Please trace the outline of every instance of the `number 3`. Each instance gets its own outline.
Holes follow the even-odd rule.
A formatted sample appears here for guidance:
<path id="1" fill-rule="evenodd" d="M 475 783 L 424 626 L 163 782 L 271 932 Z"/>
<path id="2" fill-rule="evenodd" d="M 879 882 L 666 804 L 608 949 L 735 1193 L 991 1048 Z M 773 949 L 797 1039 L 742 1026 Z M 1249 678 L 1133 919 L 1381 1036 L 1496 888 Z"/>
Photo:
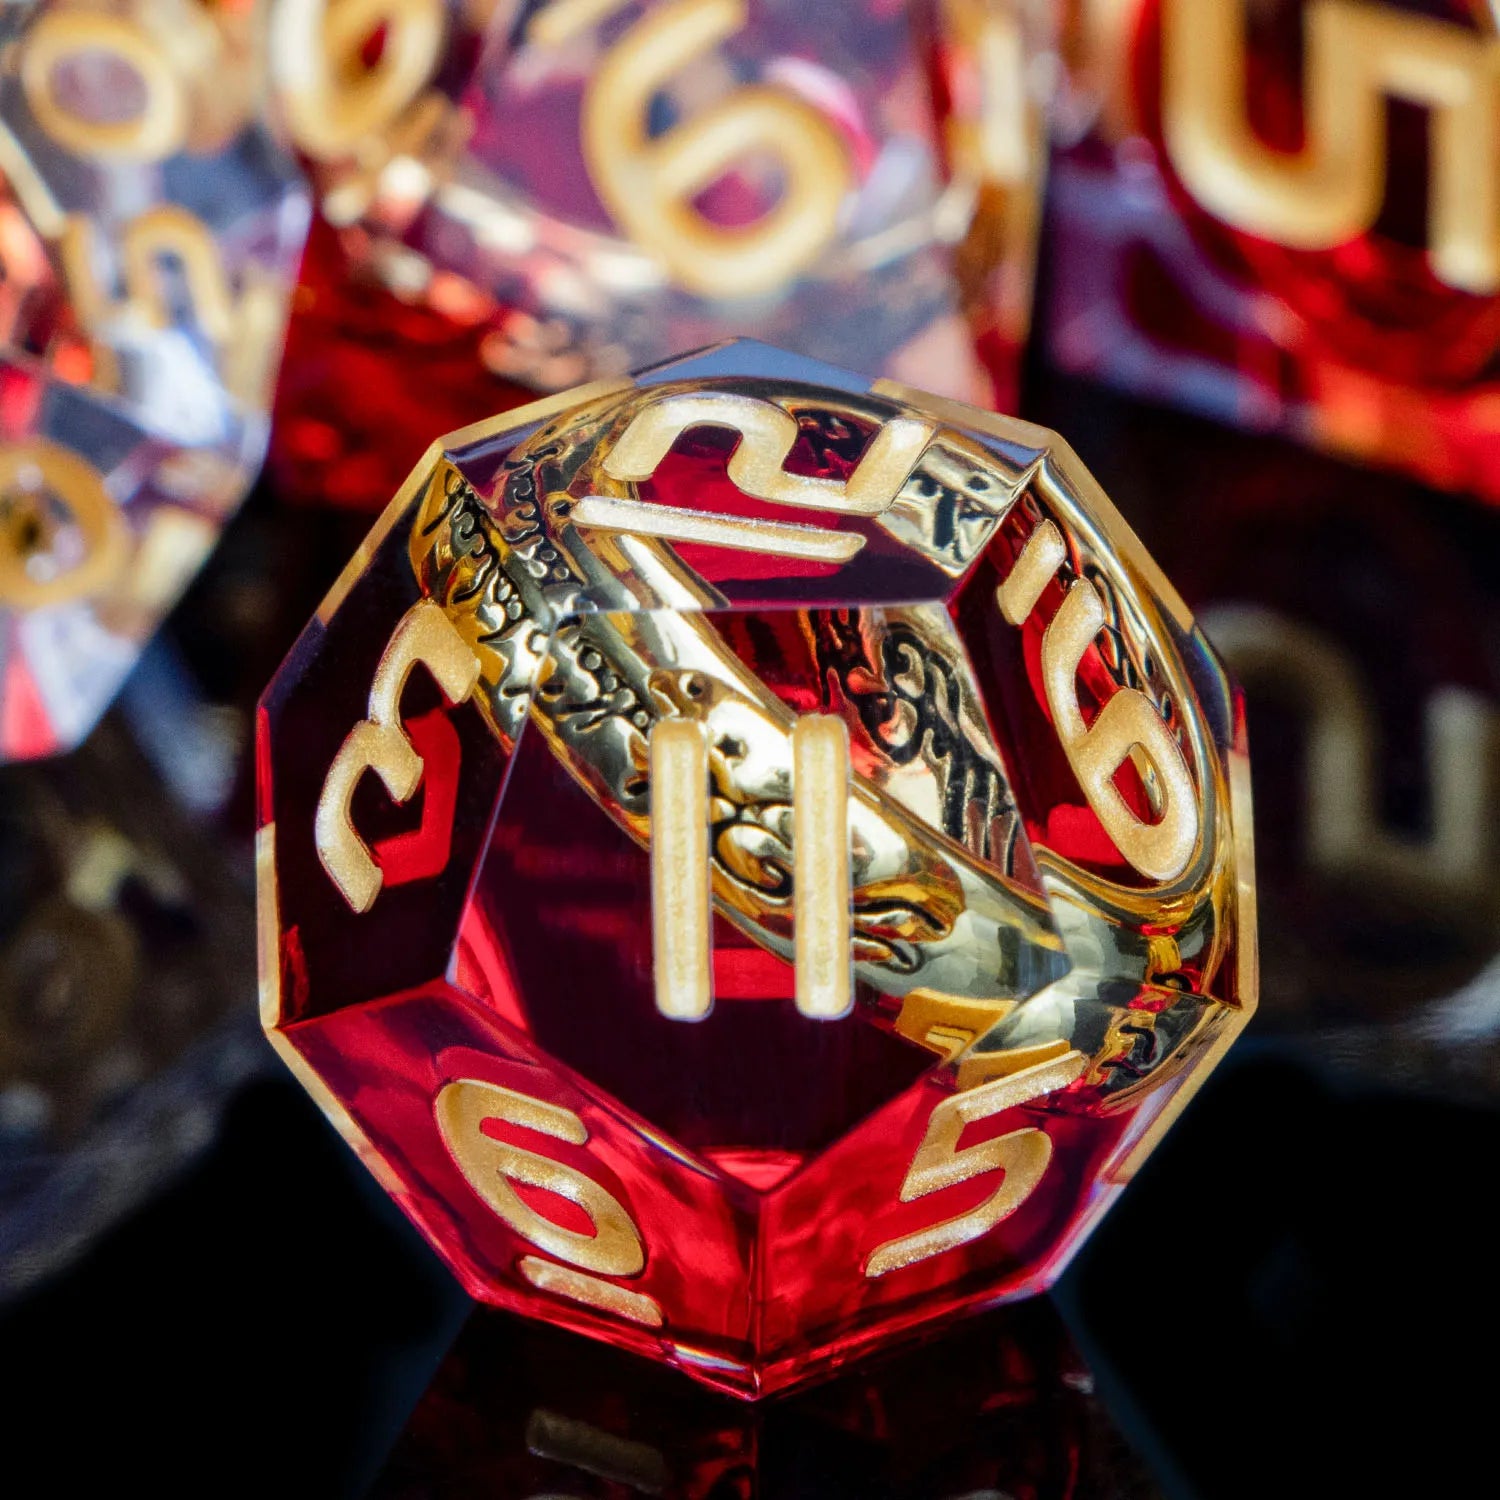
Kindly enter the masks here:
<path id="1" fill-rule="evenodd" d="M 400 722 L 400 699 L 410 673 L 418 662 L 426 666 L 450 705 L 466 700 L 478 679 L 479 663 L 438 604 L 426 599 L 411 608 L 398 625 L 376 669 L 369 696 L 369 717 L 351 729 L 327 774 L 315 815 L 315 843 L 323 866 L 350 906 L 359 914 L 369 910 L 381 888 L 384 876 L 353 824 L 349 807 L 356 787 L 365 770 L 374 770 L 395 802 L 406 803 L 420 786 L 424 766 Z"/>

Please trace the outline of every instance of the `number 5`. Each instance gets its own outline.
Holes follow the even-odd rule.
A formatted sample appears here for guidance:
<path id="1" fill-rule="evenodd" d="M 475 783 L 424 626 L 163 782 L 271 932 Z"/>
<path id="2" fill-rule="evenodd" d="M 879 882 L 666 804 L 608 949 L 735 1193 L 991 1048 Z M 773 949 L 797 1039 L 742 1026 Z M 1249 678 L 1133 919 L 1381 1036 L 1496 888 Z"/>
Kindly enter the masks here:
<path id="1" fill-rule="evenodd" d="M 1245 114 L 1247 0 L 1167 0 L 1164 19 L 1164 129 L 1169 155 L 1188 188 L 1210 212 L 1245 231 L 1303 250 L 1330 249 L 1367 231 L 1378 215 L 1387 177 L 1386 94 L 1433 110 L 1429 232 L 1433 270 L 1445 283 L 1484 296 L 1500 286 L 1500 71 L 1500 45 L 1455 26 L 1347 0 L 1313 0 L 1306 14 L 1306 147 L 1294 155 L 1268 149 L 1257 139 Z"/>
<path id="2" fill-rule="evenodd" d="M 1082 1074 L 1088 1060 L 1077 1050 L 944 1099 L 933 1110 L 927 1130 L 900 1190 L 900 1201 L 909 1202 L 997 1170 L 1005 1173 L 1000 1186 L 979 1208 L 885 1243 L 871 1253 L 863 1269 L 873 1279 L 978 1239 L 1018 1209 L 1038 1186 L 1051 1159 L 1051 1138 L 1039 1128 L 1027 1127 L 961 1150 L 957 1146 L 965 1127 L 1067 1086 Z"/>

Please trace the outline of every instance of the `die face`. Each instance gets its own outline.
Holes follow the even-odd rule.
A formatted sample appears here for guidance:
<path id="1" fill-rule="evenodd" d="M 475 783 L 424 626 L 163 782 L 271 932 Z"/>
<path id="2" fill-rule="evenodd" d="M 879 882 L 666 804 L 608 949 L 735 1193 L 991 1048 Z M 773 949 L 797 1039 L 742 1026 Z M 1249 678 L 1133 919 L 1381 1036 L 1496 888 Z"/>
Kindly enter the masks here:
<path id="1" fill-rule="evenodd" d="M 4 685 L 0 689 L 0 757 L 41 754 L 77 741 L 108 702 L 143 639 L 194 570 L 264 454 L 268 398 L 308 209 L 291 161 L 274 142 L 261 117 L 254 10 L 210 14 L 197 5 L 88 7 L 56 2 L 33 8 L 16 28 L 0 65 L 5 289 L 0 321 L 7 395 L 0 461 L 6 522 L 0 593 Z"/>
<path id="2" fill-rule="evenodd" d="M 476 65 L 456 20 L 433 58 L 432 116 L 450 123 L 422 131 L 396 120 L 363 150 L 389 166 L 374 175 L 355 217 L 332 187 L 323 198 L 352 258 L 393 293 L 465 328 L 482 328 L 477 359 L 493 374 L 544 391 L 608 376 L 741 331 L 1002 409 L 1014 405 L 1020 349 L 1027 333 L 1044 146 L 1038 80 L 1051 51 L 1050 9 L 1027 0 L 930 0 L 909 9 L 845 4 L 816 14 L 784 0 L 749 7 L 727 0 L 585 6 L 558 0 L 540 7 L 497 6 Z M 383 60 L 349 87 L 371 89 Z"/>
<path id="3" fill-rule="evenodd" d="M 51 753 L 81 740 L 120 685 L 160 616 L 201 563 L 238 496 L 239 476 L 231 462 L 214 450 L 183 450 L 141 427 L 134 408 L 64 382 L 35 360 L 0 354 L 0 385 L 5 397 L 0 447 L 0 759 L 23 759 Z"/>
<path id="4" fill-rule="evenodd" d="M 844 20 L 784 2 L 744 7 L 701 1 L 687 5 L 618 5 L 604 12 L 554 3 L 504 32 L 497 27 L 465 101 L 475 127 L 450 191 L 439 191 L 413 239 L 436 263 L 456 270 L 512 311 L 518 376 L 555 340 L 574 351 L 571 379 L 613 373 L 747 326 L 774 342 L 856 368 L 891 372 L 973 398 L 988 394 L 964 319 L 964 291 L 954 270 L 959 237 L 948 225 L 972 226 L 978 184 L 972 178 L 945 181 L 945 152 L 923 62 L 937 27 L 949 33 L 947 58 L 957 66 L 963 34 L 932 6 L 915 15 L 850 6 Z M 1026 16 L 998 7 L 987 21 L 1020 54 Z M 990 103 L 1019 117 L 1017 155 L 1029 151 L 1025 105 L 1007 99 Z M 992 88 L 1024 89 L 1019 69 Z"/>
<path id="5" fill-rule="evenodd" d="M 1135 405 L 1079 386 L 1057 387 L 1044 408 L 1046 421 L 1066 429 L 1086 411 L 1091 419 L 1089 459 L 1129 514 L 1254 703 L 1255 791 L 1259 804 L 1287 808 L 1286 816 L 1264 826 L 1258 851 L 1264 942 L 1263 1006 L 1257 1024 L 1328 1064 L 1459 1096 L 1492 1096 L 1496 1059 L 1458 1021 L 1500 944 L 1500 830 L 1474 810 L 1488 806 L 1500 777 L 1500 695 L 1492 646 L 1500 625 L 1500 517 L 1490 508 L 1299 450 L 1288 442 L 1237 433 L 1187 417 L 1145 419 Z M 1195 525 L 1205 492 L 1215 496 L 1212 528 Z"/>
<path id="6" fill-rule="evenodd" d="M 1397 465 L 1443 486 L 1497 494 L 1490 415 L 1500 324 L 1500 254 L 1480 155 L 1496 109 L 1488 82 L 1498 41 L 1487 9 L 1453 0 L 1437 5 L 1381 0 L 1344 12 L 1322 0 L 1285 0 L 1254 8 L 1179 0 L 1125 0 L 1078 24 L 1075 107 L 1091 123 L 1058 159 L 1056 242 L 1061 268 L 1048 341 L 1062 364 L 1247 425 L 1285 428 L 1319 444 Z M 1456 106 L 1441 77 L 1469 79 Z"/>
<path id="7" fill-rule="evenodd" d="M 261 718 L 264 1019 L 273 1037 L 475 1294 L 669 1359 L 700 1378 L 747 1395 L 787 1386 L 922 1322 L 1046 1284 L 1254 1005 L 1242 732 L 1233 695 L 1182 605 L 1066 450 L 1044 432 L 736 342 L 621 381 L 585 388 L 455 435 L 417 469 L 266 695 Z M 832 766 L 807 747 L 829 731 Z"/>

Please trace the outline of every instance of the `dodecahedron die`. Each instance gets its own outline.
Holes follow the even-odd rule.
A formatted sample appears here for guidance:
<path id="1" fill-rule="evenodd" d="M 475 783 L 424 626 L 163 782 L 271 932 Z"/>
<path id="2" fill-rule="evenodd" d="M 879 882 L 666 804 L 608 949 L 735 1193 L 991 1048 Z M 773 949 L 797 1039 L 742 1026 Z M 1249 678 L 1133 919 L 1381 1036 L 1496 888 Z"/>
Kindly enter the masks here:
<path id="1" fill-rule="evenodd" d="M 261 706 L 260 860 L 264 1023 L 282 1053 L 475 1296 L 592 1332 L 745 1395 L 776 1390 L 921 1323 L 1047 1285 L 1251 1010 L 1256 988 L 1246 769 L 1239 701 L 1180 600 L 1064 444 L 1043 430 L 742 341 L 583 388 L 456 434 L 420 464 L 275 678 Z"/>

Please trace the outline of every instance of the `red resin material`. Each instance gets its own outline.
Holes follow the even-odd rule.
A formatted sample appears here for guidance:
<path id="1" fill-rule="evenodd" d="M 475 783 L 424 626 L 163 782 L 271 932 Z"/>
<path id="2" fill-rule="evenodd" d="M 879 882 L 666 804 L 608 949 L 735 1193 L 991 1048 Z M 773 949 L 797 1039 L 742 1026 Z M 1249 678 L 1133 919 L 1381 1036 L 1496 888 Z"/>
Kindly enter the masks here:
<path id="1" fill-rule="evenodd" d="M 391 715 L 370 687 L 412 611 L 460 622 L 472 587 L 433 579 L 429 540 L 448 526 L 463 558 L 503 546 L 541 582 L 560 577 L 559 545 L 524 541 L 538 490 L 561 518 L 603 475 L 571 461 L 566 495 L 547 464 L 596 428 L 564 398 L 463 436 L 463 445 L 425 461 L 296 647 L 260 708 L 260 783 L 264 1020 L 283 1054 L 474 1295 L 669 1361 L 709 1384 L 746 1396 L 786 1388 L 929 1322 L 1038 1290 L 1053 1279 L 1149 1145 L 1149 1136 L 1249 1012 L 1250 915 L 1225 884 L 1220 936 L 1200 942 L 1186 875 L 1168 907 L 1120 851 L 1071 770 L 1040 684 L 1042 641 L 1063 600 L 1062 574 L 1019 628 L 1000 618 L 995 592 L 1035 530 L 1066 507 L 1026 487 L 1040 460 L 956 429 L 903 489 L 903 516 L 801 512 L 865 542 L 852 558 L 829 564 L 684 541 L 674 554 L 715 601 L 706 613 L 666 611 L 660 629 L 695 621 L 719 653 L 721 684 L 752 683 L 762 715 L 834 715 L 848 729 L 851 773 L 878 807 L 903 808 L 943 871 L 852 885 L 855 975 L 853 1014 L 831 1022 L 801 1013 L 778 910 L 791 871 L 771 854 L 763 929 L 721 906 L 712 923 L 712 1013 L 687 1023 L 657 1009 L 650 848 L 559 740 L 582 715 L 646 718 L 667 688 L 635 703 L 592 650 L 566 646 L 590 616 L 588 601 L 566 602 L 551 639 L 538 627 L 523 647 L 526 597 L 505 583 L 491 598 L 511 602 L 474 646 L 482 685 L 469 694 L 413 669 Z M 783 473 L 848 481 L 874 443 L 879 401 L 849 376 L 737 343 L 621 383 L 618 399 L 649 404 L 694 379 L 731 398 L 802 403 Z M 1165 731 L 1193 751 L 1194 777 L 1216 786 L 1244 753 L 1236 699 L 1196 634 L 1163 633 L 1155 659 L 1140 656 L 1134 615 L 1094 639 L 1076 667 L 1080 711 L 1092 724 L 1128 681 L 1157 692 Z M 929 963 L 930 925 L 984 881 L 1036 923 L 1001 980 L 1020 1001 L 954 1000 L 960 990 L 890 976 Z M 705 426 L 687 431 L 633 493 L 640 503 L 784 523 L 785 507 L 743 493 L 731 478 L 732 433 Z M 364 909 L 336 882 L 327 786 L 359 720 L 375 744 L 397 729 L 421 761 L 417 789 L 398 803 L 379 773 L 354 781 L 347 816 L 380 879 Z M 496 640 L 540 653 L 529 711 L 512 720 L 490 672 Z M 1113 892 L 1108 970 L 1055 895 L 1068 884 Z M 778 815 L 718 804 L 713 838 L 774 841 Z M 1138 822 L 1155 816 L 1143 762 L 1123 761 L 1113 784 Z M 1021 1134 L 1045 1150 L 1036 1187 L 1019 1187 L 1022 1156 L 996 1161 L 986 1144 Z M 981 1225 L 882 1268 L 876 1250 L 972 1219 Z M 793 376 L 850 381 L 825 396 L 873 414 L 834 421 Z M 488 1101 L 463 1139 L 442 1102 L 459 1082 Z M 592 673 L 596 701 L 568 717 L 573 670 Z M 1124 589 L 1144 589 L 1134 553 L 1105 556 Z M 715 728 L 714 749 L 748 775 L 752 752 Z M 1077 1064 L 1036 1092 L 1019 1084 L 1059 1057 Z M 974 1105 L 947 1143 L 932 1144 L 956 1102 Z M 423 509 L 465 493 L 489 516 Z M 1245 855 L 1226 846 L 1211 867 L 1222 883 Z M 992 960 L 977 925 L 968 966 L 986 971 Z M 924 1187 L 918 1167 L 936 1151 L 944 1178 Z M 990 463 L 956 479 L 957 456 L 978 452 Z M 616 593 L 595 618 L 630 625 Z M 1224 836 L 1205 822 L 1202 848 Z"/>

